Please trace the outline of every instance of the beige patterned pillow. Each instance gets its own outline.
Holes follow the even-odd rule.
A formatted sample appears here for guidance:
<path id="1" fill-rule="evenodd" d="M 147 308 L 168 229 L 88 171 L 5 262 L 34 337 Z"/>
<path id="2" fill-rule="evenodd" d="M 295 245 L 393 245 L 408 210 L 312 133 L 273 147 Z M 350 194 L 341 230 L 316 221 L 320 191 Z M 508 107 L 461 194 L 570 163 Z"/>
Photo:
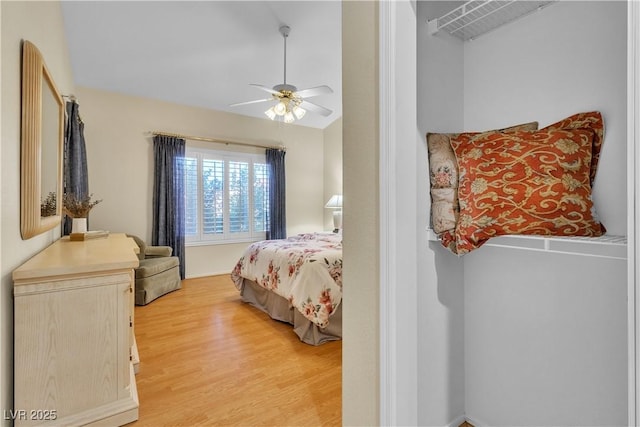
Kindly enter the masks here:
<path id="1" fill-rule="evenodd" d="M 458 168 L 456 158 L 450 142 L 451 138 L 457 138 L 462 133 L 427 133 L 426 137 L 428 149 L 430 178 L 431 208 L 432 229 L 438 234 L 447 232 L 454 233 L 458 219 L 459 209 L 458 194 Z M 532 122 L 487 132 L 505 132 L 530 131 L 538 129 L 538 122 Z M 464 133 L 470 136 L 485 132 Z"/>

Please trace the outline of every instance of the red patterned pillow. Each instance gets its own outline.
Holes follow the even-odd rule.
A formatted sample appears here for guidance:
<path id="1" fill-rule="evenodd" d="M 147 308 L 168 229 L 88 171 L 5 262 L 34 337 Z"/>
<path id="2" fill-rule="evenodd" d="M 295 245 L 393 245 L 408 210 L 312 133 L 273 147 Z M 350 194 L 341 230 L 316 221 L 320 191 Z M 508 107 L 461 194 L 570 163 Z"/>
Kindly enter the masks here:
<path id="1" fill-rule="evenodd" d="M 431 205 L 431 216 L 432 228 L 439 236 L 442 242 L 449 241 L 454 232 L 458 218 L 458 168 L 456 158 L 450 143 L 450 137 L 470 137 L 481 132 L 465 133 L 431 133 L 426 134 L 429 158 Z M 509 127 L 485 132 L 512 132 L 538 129 L 538 122 L 530 122 Z"/>
<path id="2" fill-rule="evenodd" d="M 591 186 L 593 187 L 598 165 L 602 145 L 604 137 L 604 122 L 601 113 L 597 111 L 577 113 L 558 122 L 548 126 L 542 130 L 573 129 L 592 129 L 595 133 L 592 145 L 592 157 L 590 169 L 590 178 Z"/>
<path id="3" fill-rule="evenodd" d="M 460 173 L 458 193 L 460 204 L 460 213 L 455 232 L 455 253 L 463 254 L 479 247 L 493 236 L 520 234 L 566 236 L 600 236 L 606 231 L 596 218 L 591 195 L 591 169 L 592 147 L 595 133 L 592 129 L 548 130 L 510 133 L 486 133 L 469 137 L 451 137 L 451 144 L 457 158 Z"/>

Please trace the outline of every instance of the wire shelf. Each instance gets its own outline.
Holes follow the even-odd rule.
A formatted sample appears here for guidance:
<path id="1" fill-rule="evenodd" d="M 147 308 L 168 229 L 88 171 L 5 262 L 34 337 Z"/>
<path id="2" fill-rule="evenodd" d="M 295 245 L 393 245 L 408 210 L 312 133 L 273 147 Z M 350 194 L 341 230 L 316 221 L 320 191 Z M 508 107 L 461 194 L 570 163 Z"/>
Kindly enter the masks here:
<path id="1" fill-rule="evenodd" d="M 433 34 L 442 31 L 446 32 L 465 41 L 474 39 L 496 28 L 549 5 L 558 0 L 544 1 L 514 0 L 509 1 L 501 0 L 473 0 L 466 3 L 439 18 L 431 20 L 428 24 Z"/>
<path id="2" fill-rule="evenodd" d="M 498 247 L 547 252 L 621 259 L 627 259 L 627 236 L 605 235 L 598 237 L 566 237 L 544 236 L 522 235 L 510 235 L 506 236 L 493 237 L 482 246 L 494 247 Z M 428 240 L 433 241 L 439 241 L 437 234 L 431 229 L 427 227 Z"/>

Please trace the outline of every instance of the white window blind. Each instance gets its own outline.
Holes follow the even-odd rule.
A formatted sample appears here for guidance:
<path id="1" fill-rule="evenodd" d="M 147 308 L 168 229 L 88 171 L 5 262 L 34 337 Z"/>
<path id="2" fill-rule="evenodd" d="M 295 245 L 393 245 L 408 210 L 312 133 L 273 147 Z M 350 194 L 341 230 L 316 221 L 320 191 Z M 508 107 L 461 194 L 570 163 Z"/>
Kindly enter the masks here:
<path id="1" fill-rule="evenodd" d="M 255 230 L 264 233 L 268 230 L 270 222 L 269 211 L 269 181 L 268 168 L 266 163 L 254 163 L 253 186 L 254 192 L 253 221 Z"/>
<path id="2" fill-rule="evenodd" d="M 269 175 L 264 155 L 198 149 L 187 147 L 185 164 L 186 174 L 186 244 L 204 244 L 259 240 L 264 239 L 269 225 L 268 200 Z"/>
<path id="3" fill-rule="evenodd" d="M 185 177 L 185 233 L 189 236 L 196 234 L 198 231 L 198 214 L 200 202 L 198 195 L 198 163 L 197 158 L 191 157 L 186 157 L 184 161 Z"/>
<path id="4" fill-rule="evenodd" d="M 199 181 L 202 185 L 202 232 L 206 235 L 222 235 L 224 232 L 224 185 L 225 178 L 224 171 L 225 161 L 203 158 L 201 162 L 202 164 L 202 177 Z"/>

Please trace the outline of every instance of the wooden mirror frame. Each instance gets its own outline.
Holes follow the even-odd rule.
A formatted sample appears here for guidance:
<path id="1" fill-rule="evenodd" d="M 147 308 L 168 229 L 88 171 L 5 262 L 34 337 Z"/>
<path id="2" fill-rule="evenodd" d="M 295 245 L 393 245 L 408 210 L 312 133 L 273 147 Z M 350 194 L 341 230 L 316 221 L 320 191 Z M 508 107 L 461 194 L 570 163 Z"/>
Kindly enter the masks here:
<path id="1" fill-rule="evenodd" d="M 22 97 L 21 142 L 21 233 L 23 241 L 60 225 L 62 217 L 62 158 L 64 123 L 64 103 L 48 70 L 41 53 L 31 42 L 24 40 L 22 48 Z M 57 163 L 56 190 L 56 207 L 54 215 L 43 217 L 40 210 L 42 201 L 42 166 L 44 161 Z M 58 129 L 49 129 L 43 130 L 43 90 L 49 90 L 58 107 Z M 46 132 L 55 132 L 57 136 L 57 159 L 43 158 L 43 136 Z"/>

